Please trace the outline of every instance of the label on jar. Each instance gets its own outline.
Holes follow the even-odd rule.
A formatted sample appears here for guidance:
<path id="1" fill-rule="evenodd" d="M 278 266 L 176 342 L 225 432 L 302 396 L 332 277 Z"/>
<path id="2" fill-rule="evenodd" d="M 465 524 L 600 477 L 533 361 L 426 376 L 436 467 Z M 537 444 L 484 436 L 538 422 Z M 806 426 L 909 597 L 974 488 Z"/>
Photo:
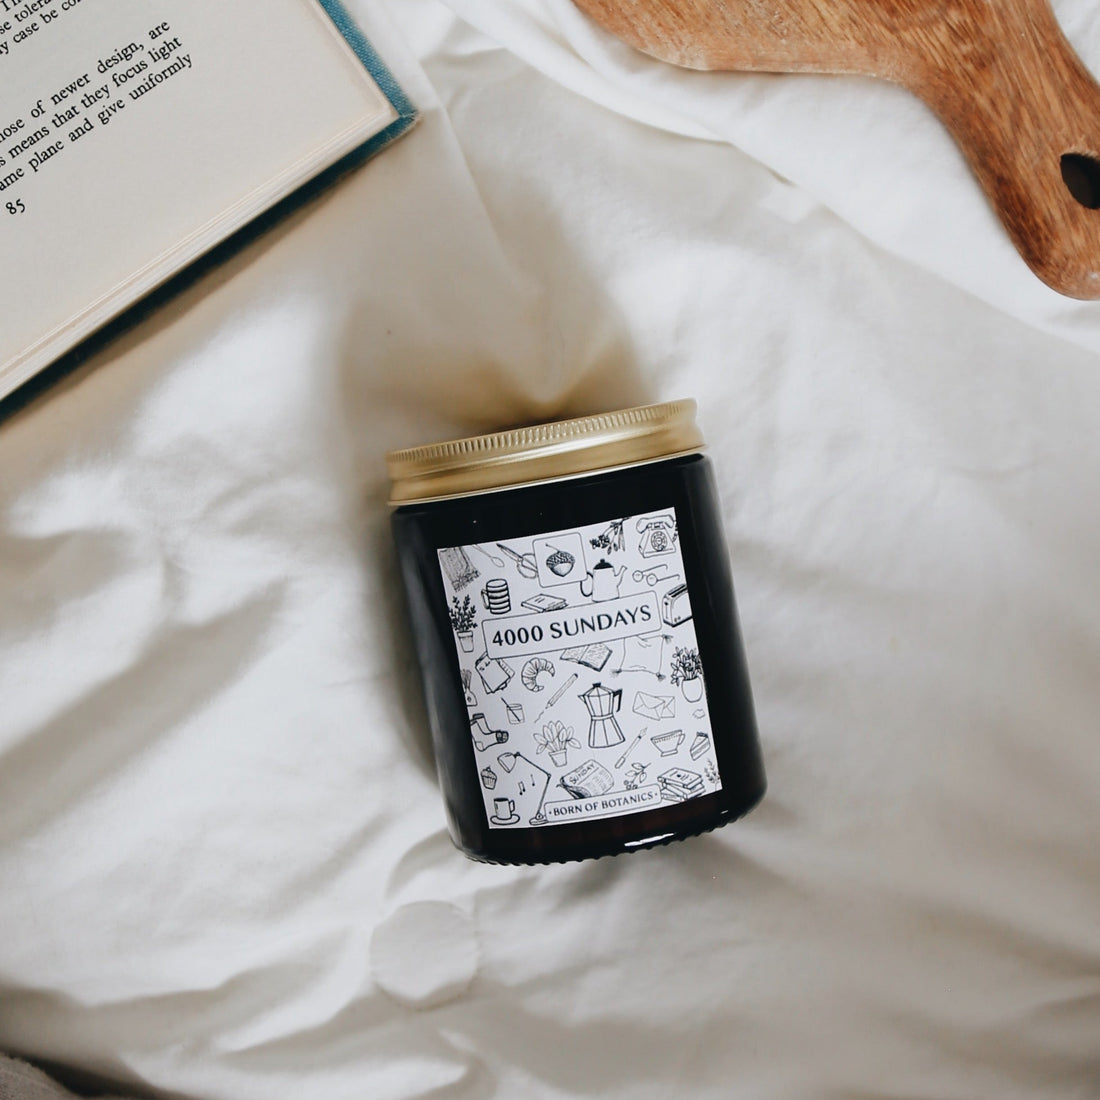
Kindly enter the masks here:
<path id="1" fill-rule="evenodd" d="M 486 815 L 491 828 L 525 828 L 625 815 L 695 798 L 721 789 L 689 592 L 685 580 L 674 512 L 663 511 L 516 539 L 440 549 L 438 555 L 462 679 Z"/>

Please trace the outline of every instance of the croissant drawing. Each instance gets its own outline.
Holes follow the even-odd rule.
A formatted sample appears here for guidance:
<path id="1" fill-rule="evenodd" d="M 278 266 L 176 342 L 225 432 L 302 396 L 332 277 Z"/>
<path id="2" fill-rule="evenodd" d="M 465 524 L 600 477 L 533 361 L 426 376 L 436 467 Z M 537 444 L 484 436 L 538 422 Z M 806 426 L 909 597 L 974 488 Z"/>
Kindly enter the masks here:
<path id="1" fill-rule="evenodd" d="M 536 657 L 527 661 L 521 671 L 521 680 L 525 687 L 536 693 L 542 691 L 545 685 L 538 683 L 538 676 L 542 673 L 548 673 L 552 677 L 555 671 L 553 663 L 543 657 Z"/>

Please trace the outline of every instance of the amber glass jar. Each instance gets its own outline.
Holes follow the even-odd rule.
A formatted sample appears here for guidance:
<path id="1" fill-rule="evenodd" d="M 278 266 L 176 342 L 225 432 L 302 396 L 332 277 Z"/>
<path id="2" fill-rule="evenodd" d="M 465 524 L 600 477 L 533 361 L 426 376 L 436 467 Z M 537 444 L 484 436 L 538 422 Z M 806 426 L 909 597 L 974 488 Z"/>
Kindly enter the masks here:
<path id="1" fill-rule="evenodd" d="M 392 484 L 392 523 L 412 621 L 441 785 L 453 839 L 472 858 L 499 863 L 538 863 L 601 856 L 659 844 L 715 828 L 748 812 L 764 794 L 765 781 L 716 490 L 691 401 L 678 401 L 393 452 L 387 458 Z"/>

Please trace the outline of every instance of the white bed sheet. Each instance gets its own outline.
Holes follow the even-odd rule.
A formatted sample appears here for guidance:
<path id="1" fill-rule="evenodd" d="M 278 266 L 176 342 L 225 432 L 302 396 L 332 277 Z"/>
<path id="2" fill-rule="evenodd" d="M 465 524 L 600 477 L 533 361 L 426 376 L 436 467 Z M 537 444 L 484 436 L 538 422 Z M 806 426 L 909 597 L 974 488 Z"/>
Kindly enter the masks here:
<path id="1" fill-rule="evenodd" d="M 0 1049 L 147 1093 L 221 1100 L 449 1097 L 798 1098 L 1081 1098 L 1100 1095 L 1100 519 L 1100 305 L 1058 297 L 1023 267 L 938 123 L 906 93 L 865 79 L 691 74 L 640 57 L 593 28 L 564 0 L 361 0 L 351 6 L 425 115 L 412 134 L 156 313 L 0 428 Z M 467 862 L 447 840 L 387 526 L 384 451 L 525 420 L 694 395 L 719 478 L 771 790 L 749 819 L 703 838 L 628 857 L 550 868 L 502 869 Z M 1100 0 L 1061 0 L 1056 11 L 1088 66 L 1100 72 Z"/>

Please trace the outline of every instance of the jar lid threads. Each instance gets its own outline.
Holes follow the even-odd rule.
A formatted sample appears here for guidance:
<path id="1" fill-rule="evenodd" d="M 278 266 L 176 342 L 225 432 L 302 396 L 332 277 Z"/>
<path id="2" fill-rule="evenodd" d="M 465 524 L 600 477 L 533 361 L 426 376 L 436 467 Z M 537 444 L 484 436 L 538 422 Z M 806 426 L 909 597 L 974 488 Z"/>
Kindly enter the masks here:
<path id="1" fill-rule="evenodd" d="M 676 401 L 551 422 L 390 452 L 385 458 L 392 483 L 390 502 L 394 506 L 473 494 L 629 466 L 699 452 L 705 444 L 695 420 L 696 402 L 690 398 Z"/>

